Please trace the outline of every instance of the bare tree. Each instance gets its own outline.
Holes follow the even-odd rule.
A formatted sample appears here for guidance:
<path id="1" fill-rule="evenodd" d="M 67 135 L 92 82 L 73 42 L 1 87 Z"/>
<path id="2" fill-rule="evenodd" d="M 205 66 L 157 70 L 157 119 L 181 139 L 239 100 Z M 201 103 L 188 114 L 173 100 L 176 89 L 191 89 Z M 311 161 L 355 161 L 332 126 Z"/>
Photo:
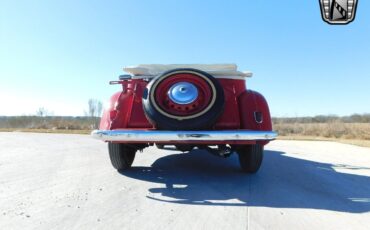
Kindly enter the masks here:
<path id="1" fill-rule="evenodd" d="M 98 125 L 102 111 L 102 102 L 96 99 L 89 99 L 88 102 L 88 111 L 84 113 L 91 118 L 94 123 L 93 126 L 93 128 L 97 128 L 98 126 Z"/>
<path id="2" fill-rule="evenodd" d="M 44 107 L 40 107 L 36 112 L 36 116 L 43 117 L 50 115 L 49 114 L 49 113 Z"/>

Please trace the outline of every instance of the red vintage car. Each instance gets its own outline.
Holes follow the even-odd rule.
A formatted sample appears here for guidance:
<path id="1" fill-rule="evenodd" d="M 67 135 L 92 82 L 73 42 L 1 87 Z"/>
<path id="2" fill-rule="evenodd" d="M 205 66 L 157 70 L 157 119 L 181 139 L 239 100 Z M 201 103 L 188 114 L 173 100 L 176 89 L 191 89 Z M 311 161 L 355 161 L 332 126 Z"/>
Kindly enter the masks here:
<path id="1" fill-rule="evenodd" d="M 111 97 L 109 107 L 104 110 L 99 129 L 92 132 L 92 136 L 107 142 L 111 163 L 116 170 L 125 170 L 131 167 L 136 152 L 154 144 L 160 149 L 167 145 L 173 145 L 177 149 L 184 152 L 190 151 L 195 148 L 204 149 L 216 155 L 223 157 L 228 157 L 235 151 L 238 155 L 241 168 L 244 172 L 254 173 L 259 169 L 262 162 L 264 145 L 276 138 L 277 134 L 272 131 L 272 124 L 268 105 L 264 97 L 258 92 L 246 89 L 246 78 L 251 76 L 251 72 L 242 72 L 237 70 L 237 66 L 232 64 L 224 65 L 141 65 L 123 68 L 129 75 L 121 75 L 118 81 L 113 81 L 109 84 L 122 84 L 122 90 Z"/>

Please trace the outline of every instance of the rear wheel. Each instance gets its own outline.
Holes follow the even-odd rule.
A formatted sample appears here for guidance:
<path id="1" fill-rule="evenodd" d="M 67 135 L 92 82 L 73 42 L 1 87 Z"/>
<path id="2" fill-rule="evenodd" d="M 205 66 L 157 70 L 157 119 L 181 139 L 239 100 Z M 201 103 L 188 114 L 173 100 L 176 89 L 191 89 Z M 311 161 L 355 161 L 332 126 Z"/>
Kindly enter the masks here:
<path id="1" fill-rule="evenodd" d="M 118 171 L 125 170 L 131 167 L 132 164 L 136 154 L 136 149 L 135 149 L 124 144 L 116 143 L 108 143 L 108 147 L 110 159 L 112 164 L 114 168 L 118 170 Z"/>
<path id="2" fill-rule="evenodd" d="M 254 144 L 256 145 L 245 145 L 237 149 L 237 152 L 239 156 L 239 162 L 242 170 L 247 173 L 256 173 L 259 169 L 262 163 L 263 157 L 263 146 L 258 144 Z"/>

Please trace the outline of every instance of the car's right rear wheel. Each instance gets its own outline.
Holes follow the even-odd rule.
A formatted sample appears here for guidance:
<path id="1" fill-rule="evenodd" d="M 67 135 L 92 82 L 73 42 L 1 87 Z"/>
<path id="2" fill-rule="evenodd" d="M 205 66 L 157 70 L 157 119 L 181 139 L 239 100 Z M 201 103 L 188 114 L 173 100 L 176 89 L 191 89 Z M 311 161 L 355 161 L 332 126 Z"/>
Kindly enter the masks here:
<path id="1" fill-rule="evenodd" d="M 116 143 L 108 143 L 108 147 L 110 159 L 113 166 L 113 167 L 119 171 L 125 170 L 131 167 L 131 166 L 133 162 L 136 154 L 136 149 L 135 149 L 124 144 Z"/>
<path id="2" fill-rule="evenodd" d="M 256 145 L 245 145 L 238 148 L 237 151 L 239 157 L 239 161 L 242 171 L 246 172 L 247 173 L 256 173 L 259 169 L 262 163 L 263 157 L 263 146 L 258 144 L 254 144 Z"/>

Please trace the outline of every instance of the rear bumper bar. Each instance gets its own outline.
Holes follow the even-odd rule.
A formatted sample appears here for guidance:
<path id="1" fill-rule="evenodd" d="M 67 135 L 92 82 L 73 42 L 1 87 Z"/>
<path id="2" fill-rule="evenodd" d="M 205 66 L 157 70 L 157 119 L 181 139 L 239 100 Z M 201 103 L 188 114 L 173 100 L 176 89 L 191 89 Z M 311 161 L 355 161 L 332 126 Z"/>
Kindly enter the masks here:
<path id="1" fill-rule="evenodd" d="M 178 142 L 201 141 L 234 141 L 261 141 L 272 140 L 277 137 L 277 133 L 273 131 L 262 131 L 240 130 L 223 130 L 201 131 L 176 131 L 154 130 L 94 130 L 91 134 L 94 138 L 99 139 L 104 141 L 115 142 L 145 142 L 152 143 L 159 142 Z"/>

